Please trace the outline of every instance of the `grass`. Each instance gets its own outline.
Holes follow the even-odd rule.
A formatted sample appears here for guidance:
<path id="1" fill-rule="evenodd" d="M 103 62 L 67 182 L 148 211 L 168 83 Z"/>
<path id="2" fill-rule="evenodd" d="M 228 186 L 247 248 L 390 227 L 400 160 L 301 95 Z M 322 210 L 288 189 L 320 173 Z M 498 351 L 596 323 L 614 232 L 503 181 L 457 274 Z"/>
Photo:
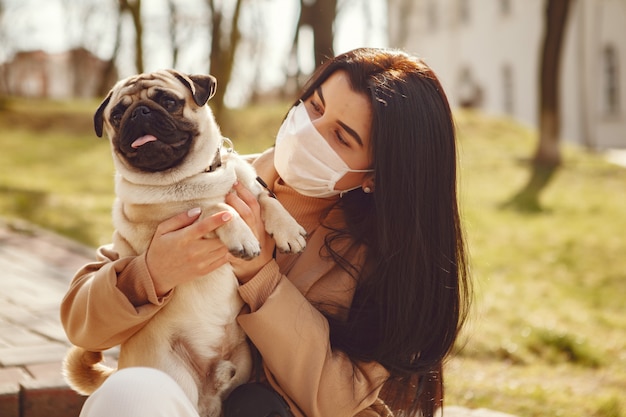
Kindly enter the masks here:
<path id="1" fill-rule="evenodd" d="M 475 407 L 488 407 L 523 416 L 582 416 L 613 417 L 626 416 L 626 304 L 623 299 L 626 292 L 626 236 L 626 169 L 607 164 L 601 157 L 564 145 L 565 163 L 542 197 L 544 208 L 540 213 L 530 214 L 502 209 L 502 204 L 524 184 L 529 174 L 524 158 L 531 154 L 535 141 L 535 133 L 507 120 L 489 120 L 472 113 L 458 114 L 458 124 L 462 147 L 462 194 L 476 289 L 476 304 L 464 347 L 448 365 L 448 402 Z"/>
<path id="2" fill-rule="evenodd" d="M 530 155 L 536 140 L 534 132 L 506 119 L 493 119 L 466 111 L 456 115 L 461 146 L 461 190 L 463 211 L 471 254 L 476 297 L 472 318 L 453 358 L 446 364 L 447 403 L 476 408 L 485 407 L 520 416 L 626 417 L 626 236 L 626 169 L 609 164 L 601 157 L 564 144 L 564 164 L 542 196 L 543 211 L 531 214 L 502 209 L 502 205 L 525 183 L 529 171 L 524 159 Z M 113 173 L 107 140 L 95 138 L 90 121 L 98 102 L 57 103 L 20 101 L 8 102 L 8 109 L 0 112 L 0 217 L 25 219 L 93 246 L 110 241 L 110 208 L 113 196 Z M 230 112 L 221 126 L 224 134 L 233 138 L 239 153 L 258 152 L 269 146 L 286 108 L 285 104 Z"/>

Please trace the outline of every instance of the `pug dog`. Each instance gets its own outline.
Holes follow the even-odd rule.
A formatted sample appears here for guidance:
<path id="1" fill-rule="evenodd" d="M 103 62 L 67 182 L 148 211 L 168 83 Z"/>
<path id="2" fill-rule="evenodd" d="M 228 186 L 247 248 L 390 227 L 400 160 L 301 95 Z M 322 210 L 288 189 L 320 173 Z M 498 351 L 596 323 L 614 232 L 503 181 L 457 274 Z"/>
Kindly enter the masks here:
<path id="1" fill-rule="evenodd" d="M 130 77 L 117 83 L 94 114 L 95 132 L 100 138 L 105 131 L 110 141 L 116 174 L 115 180 L 116 198 L 113 209 L 114 247 L 121 257 L 137 255 L 146 251 L 158 224 L 174 215 L 199 206 L 204 217 L 226 209 L 232 213 L 233 219 L 214 232 L 236 257 L 252 259 L 260 253 L 259 243 L 253 232 L 233 208 L 223 201 L 237 179 L 258 198 L 265 227 L 281 252 L 299 252 L 306 246 L 305 231 L 259 182 L 252 166 L 236 153 L 224 145 L 225 141 L 207 103 L 215 92 L 216 79 L 209 75 L 187 75 L 170 69 Z M 203 417 L 220 415 L 222 402 L 232 390 L 250 378 L 252 361 L 245 335 L 235 321 L 244 304 L 237 292 L 238 281 L 228 263 L 204 277 L 176 287 L 168 304 L 138 332 L 120 346 L 118 369 L 135 366 L 153 367 L 165 371 L 177 381 Z M 115 370 L 102 364 L 102 354 L 73 346 L 64 360 L 64 373 L 70 386 L 79 393 L 89 395 Z"/>

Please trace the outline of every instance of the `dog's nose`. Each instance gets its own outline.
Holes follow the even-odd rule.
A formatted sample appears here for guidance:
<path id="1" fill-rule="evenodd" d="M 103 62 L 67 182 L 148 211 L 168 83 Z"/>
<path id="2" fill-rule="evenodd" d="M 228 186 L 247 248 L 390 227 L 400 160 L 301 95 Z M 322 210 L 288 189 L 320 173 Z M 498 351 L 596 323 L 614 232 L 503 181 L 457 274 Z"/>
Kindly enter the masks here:
<path id="1" fill-rule="evenodd" d="M 137 107 L 132 111 L 131 118 L 135 119 L 140 116 L 144 116 L 149 115 L 151 111 L 149 107 L 142 105 Z"/>

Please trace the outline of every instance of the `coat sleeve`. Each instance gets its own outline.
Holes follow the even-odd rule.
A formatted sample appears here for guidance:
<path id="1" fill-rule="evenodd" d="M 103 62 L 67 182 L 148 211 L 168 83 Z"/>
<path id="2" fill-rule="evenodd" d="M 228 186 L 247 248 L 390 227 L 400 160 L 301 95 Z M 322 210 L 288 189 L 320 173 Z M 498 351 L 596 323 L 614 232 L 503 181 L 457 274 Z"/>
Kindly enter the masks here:
<path id="1" fill-rule="evenodd" d="M 105 350 L 122 343 L 135 333 L 168 302 L 171 293 L 161 298 L 157 297 L 145 261 L 145 256 L 119 258 L 118 254 L 107 247 L 100 247 L 97 254 L 97 261 L 87 264 L 76 273 L 62 302 L 60 310 L 61 322 L 70 341 L 75 345 L 94 351 Z"/>
<path id="2" fill-rule="evenodd" d="M 281 275 L 277 264 L 271 261 L 252 280 L 240 287 L 240 294 L 250 307 L 250 313 L 241 314 L 237 320 L 261 354 L 269 381 L 301 414 L 309 417 L 334 416 L 353 416 L 366 409 L 376 401 L 379 391 L 389 374 L 382 365 L 375 363 L 362 363 L 354 361 L 341 351 L 333 350 L 330 345 L 329 326 L 326 319 L 285 276 Z"/>

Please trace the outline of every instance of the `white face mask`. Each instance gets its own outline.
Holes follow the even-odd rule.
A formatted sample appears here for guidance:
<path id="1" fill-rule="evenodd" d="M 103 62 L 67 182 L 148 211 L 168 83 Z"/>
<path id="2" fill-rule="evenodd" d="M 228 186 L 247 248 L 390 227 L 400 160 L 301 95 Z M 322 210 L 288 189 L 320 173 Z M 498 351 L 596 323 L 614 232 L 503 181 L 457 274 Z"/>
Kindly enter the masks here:
<path id="1" fill-rule="evenodd" d="M 355 170 L 350 168 L 333 149 L 313 125 L 303 102 L 291 109 L 279 130 L 276 139 L 274 159 L 275 168 L 283 181 L 302 195 L 321 198 L 328 197 L 344 193 L 360 187 L 360 185 L 346 190 L 334 190 L 335 185 L 347 172 L 372 172 L 372 169 L 364 170 Z"/>

